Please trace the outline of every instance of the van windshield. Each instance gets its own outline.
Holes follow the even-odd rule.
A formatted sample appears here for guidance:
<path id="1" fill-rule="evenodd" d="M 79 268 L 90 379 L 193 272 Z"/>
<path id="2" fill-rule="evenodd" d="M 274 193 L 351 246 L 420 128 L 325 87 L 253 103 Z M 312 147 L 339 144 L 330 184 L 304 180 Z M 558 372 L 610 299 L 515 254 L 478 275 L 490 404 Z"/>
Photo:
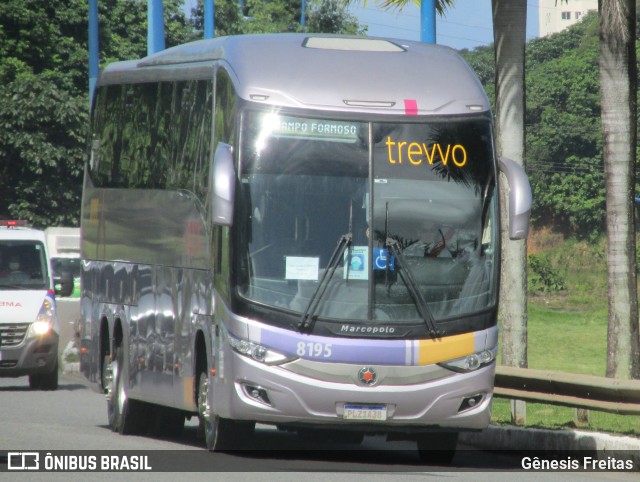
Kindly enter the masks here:
<path id="1" fill-rule="evenodd" d="M 48 289 L 49 285 L 48 272 L 48 261 L 46 257 L 44 246 L 41 242 L 28 240 L 4 240 L 0 242 L 0 290 L 9 290 L 22 289 L 27 290 L 44 289 Z"/>

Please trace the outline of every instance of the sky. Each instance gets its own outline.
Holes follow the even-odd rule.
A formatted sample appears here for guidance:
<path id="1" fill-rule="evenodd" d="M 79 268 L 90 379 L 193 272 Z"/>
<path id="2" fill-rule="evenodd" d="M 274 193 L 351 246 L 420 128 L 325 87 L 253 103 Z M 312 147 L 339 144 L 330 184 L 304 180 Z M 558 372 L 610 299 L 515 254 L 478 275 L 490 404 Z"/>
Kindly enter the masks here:
<path id="1" fill-rule="evenodd" d="M 444 17 L 436 16 L 436 43 L 448 46 L 457 49 L 471 49 L 493 42 L 491 0 L 455 0 L 454 7 L 448 10 Z M 366 8 L 361 5 L 350 7 L 351 13 L 357 16 L 361 24 L 368 26 L 368 35 L 398 38 L 408 40 L 420 40 L 420 8 L 411 2 L 400 12 L 383 10 L 377 6 L 376 0 L 369 0 Z M 538 35 L 538 0 L 527 0 L 527 39 L 533 38 Z"/>
<path id="2" fill-rule="evenodd" d="M 444 17 L 436 16 L 436 43 L 448 46 L 457 49 L 471 49 L 493 42 L 491 0 L 455 0 L 454 7 L 448 10 Z M 365 8 L 362 1 L 350 7 L 350 12 L 357 17 L 360 24 L 368 26 L 368 35 L 408 40 L 420 40 L 420 8 L 411 2 L 401 11 L 394 11 L 384 10 L 377 6 L 378 0 L 369 0 Z M 536 37 L 538 33 L 538 0 L 528 0 L 527 27 L 526 35 L 528 39 Z M 197 0 L 185 0 L 185 5 L 193 4 Z"/>

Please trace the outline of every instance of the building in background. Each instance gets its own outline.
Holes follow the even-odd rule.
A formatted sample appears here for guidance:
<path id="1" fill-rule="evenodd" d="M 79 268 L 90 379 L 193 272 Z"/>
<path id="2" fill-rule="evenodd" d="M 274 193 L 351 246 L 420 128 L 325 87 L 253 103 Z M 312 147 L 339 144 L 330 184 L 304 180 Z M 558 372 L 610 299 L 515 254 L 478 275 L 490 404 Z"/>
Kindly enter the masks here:
<path id="1" fill-rule="evenodd" d="M 544 37 L 561 31 L 578 22 L 587 12 L 598 10 L 598 0 L 539 0 L 539 36 Z"/>

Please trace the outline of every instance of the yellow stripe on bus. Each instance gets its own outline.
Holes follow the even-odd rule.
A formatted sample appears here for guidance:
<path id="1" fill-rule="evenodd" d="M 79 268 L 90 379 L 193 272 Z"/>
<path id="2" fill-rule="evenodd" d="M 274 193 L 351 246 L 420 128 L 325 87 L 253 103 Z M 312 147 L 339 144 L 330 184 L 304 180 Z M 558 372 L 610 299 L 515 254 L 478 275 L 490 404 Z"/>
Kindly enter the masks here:
<path id="1" fill-rule="evenodd" d="M 418 340 L 418 365 L 428 365 L 465 356 L 474 353 L 474 333 L 467 333 L 465 334 L 451 336 L 438 339 L 422 340 Z"/>

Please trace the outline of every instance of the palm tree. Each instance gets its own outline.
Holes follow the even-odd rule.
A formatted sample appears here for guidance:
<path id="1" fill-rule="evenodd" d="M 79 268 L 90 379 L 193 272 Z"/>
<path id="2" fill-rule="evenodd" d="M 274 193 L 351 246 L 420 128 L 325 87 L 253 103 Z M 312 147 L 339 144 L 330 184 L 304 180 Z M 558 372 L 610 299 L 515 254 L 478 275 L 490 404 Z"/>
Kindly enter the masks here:
<path id="1" fill-rule="evenodd" d="M 524 63 L 525 57 L 527 0 L 492 0 L 492 8 L 496 69 L 496 94 L 495 105 L 497 150 L 500 155 L 511 159 L 524 167 L 524 140 L 525 90 Z M 527 276 L 526 240 L 513 241 L 508 238 L 508 233 L 503 228 L 502 237 L 502 280 L 500 290 L 499 318 L 502 335 L 502 361 L 504 365 L 526 368 L 528 364 L 528 355 L 527 351 L 528 335 Z M 525 424 L 525 402 L 512 401 L 512 421 L 517 424 Z M 501 201 L 503 206 L 508 206 L 508 187 L 506 182 L 501 182 Z M 508 212 L 505 208 L 502 212 L 502 226 L 508 226 Z"/>
<path id="2" fill-rule="evenodd" d="M 401 9 L 405 7 L 408 4 L 410 0 L 382 0 L 378 3 L 382 8 Z M 448 8 L 454 5 L 455 0 L 436 0 L 435 4 L 437 13 L 443 16 Z M 420 5 L 421 1 L 419 0 L 411 0 L 415 5 Z M 363 0 L 363 3 L 367 4 L 367 0 Z"/>
<path id="3" fill-rule="evenodd" d="M 637 75 L 635 41 L 636 15 L 636 0 L 601 0 L 599 4 L 600 16 L 600 80 L 602 125 L 604 145 L 604 165 L 606 189 L 606 207 L 608 286 L 609 312 L 608 317 L 607 376 L 627 379 L 640 377 L 640 347 L 639 334 L 634 211 L 633 204 L 635 185 L 635 172 L 637 136 Z"/>

